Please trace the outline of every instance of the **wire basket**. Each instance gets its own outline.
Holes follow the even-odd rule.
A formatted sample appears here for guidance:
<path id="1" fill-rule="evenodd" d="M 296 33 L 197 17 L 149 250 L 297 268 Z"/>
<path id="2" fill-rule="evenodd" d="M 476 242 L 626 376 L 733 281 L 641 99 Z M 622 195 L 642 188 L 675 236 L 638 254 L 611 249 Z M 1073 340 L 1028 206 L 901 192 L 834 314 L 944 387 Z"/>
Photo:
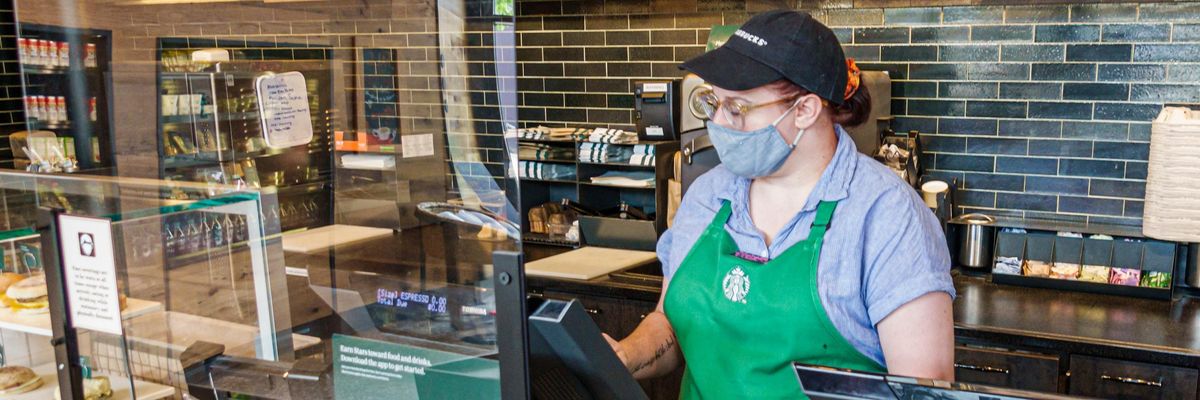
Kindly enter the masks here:
<path id="1" fill-rule="evenodd" d="M 135 338 L 128 338 L 128 358 L 130 370 L 129 374 L 140 380 L 167 385 L 177 389 L 173 399 L 183 399 L 182 394 L 188 391 L 180 356 L 184 349 L 164 343 Z M 109 335 L 93 335 L 91 342 L 92 362 L 96 371 L 102 374 L 121 376 L 127 375 L 125 362 L 126 356 L 121 336 Z"/>

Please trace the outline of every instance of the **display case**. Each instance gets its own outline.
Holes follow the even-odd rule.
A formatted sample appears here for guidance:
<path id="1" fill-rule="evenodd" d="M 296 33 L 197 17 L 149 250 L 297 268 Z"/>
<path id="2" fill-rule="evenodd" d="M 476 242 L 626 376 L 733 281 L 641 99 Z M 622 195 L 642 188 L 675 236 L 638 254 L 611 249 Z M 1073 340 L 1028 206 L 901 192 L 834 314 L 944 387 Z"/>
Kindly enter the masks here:
<path id="1" fill-rule="evenodd" d="M 158 42 L 160 63 L 158 76 L 159 96 L 157 103 L 160 176 L 166 180 L 203 182 L 277 189 L 281 209 L 270 211 L 271 217 L 277 217 L 284 231 L 327 225 L 331 222 L 332 126 L 333 95 L 336 66 L 327 60 L 324 49 L 299 46 L 304 52 L 281 50 L 298 45 L 283 43 L 271 43 L 273 53 L 262 53 L 263 43 L 219 43 L 227 46 L 212 48 L 194 48 L 186 38 L 160 38 Z M 266 116 L 259 107 L 255 85 L 257 78 L 290 71 L 300 72 L 303 76 L 313 132 L 312 140 L 305 145 L 281 148 L 269 145 L 262 131 L 262 121 Z M 198 52 L 216 53 L 228 58 L 223 61 L 193 61 L 193 54 Z"/>
<path id="2" fill-rule="evenodd" d="M 122 178 L 76 177 L 0 171 L 5 216 L 35 215 L 37 220 L 7 218 L 0 239 L 6 288 L 0 313 L 0 346 L 4 365 L 28 367 L 41 383 L 31 382 L 27 392 L 4 398 L 47 399 L 68 386 L 69 378 L 91 377 L 87 385 L 109 386 L 115 398 L 179 398 L 186 389 L 182 375 L 192 353 L 209 352 L 270 361 L 288 360 L 319 343 L 319 339 L 291 334 L 286 291 L 279 290 L 283 276 L 282 251 L 277 237 L 279 226 L 263 220 L 262 211 L 275 202 L 274 194 L 223 186 Z M 180 220 L 190 221 L 185 240 L 167 240 Z M 110 297 L 120 311 L 105 313 L 104 296 Z M 169 246 L 187 247 L 187 256 L 172 256 Z M 172 200 L 169 194 L 184 192 L 193 200 Z M 56 375 L 55 363 L 72 366 Z M 107 328 L 95 322 L 111 315 Z"/>
<path id="3" fill-rule="evenodd" d="M 24 100 L 27 130 L 10 135 L 9 144 L 14 156 L 14 167 L 18 169 L 31 168 L 44 172 L 71 172 L 114 166 L 111 104 L 111 31 L 100 29 L 86 29 L 29 23 L 20 25 L 17 42 L 24 85 Z"/>

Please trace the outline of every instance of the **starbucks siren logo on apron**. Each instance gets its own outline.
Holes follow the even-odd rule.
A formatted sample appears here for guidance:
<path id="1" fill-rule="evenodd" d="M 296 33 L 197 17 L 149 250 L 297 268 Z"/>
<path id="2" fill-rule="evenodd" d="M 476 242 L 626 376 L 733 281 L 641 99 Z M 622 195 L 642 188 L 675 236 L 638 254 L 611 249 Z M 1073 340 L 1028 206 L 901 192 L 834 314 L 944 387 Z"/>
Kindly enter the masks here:
<path id="1" fill-rule="evenodd" d="M 750 288 L 750 279 L 739 266 L 737 266 L 727 273 L 723 280 L 723 292 L 725 297 L 731 301 L 746 304 L 745 298 Z"/>
<path id="2" fill-rule="evenodd" d="M 774 259 L 755 265 L 737 255 L 736 242 L 725 228 L 732 212 L 729 201 L 725 201 L 674 274 L 664 295 L 663 309 L 673 328 L 686 363 L 679 400 L 763 398 L 768 399 L 807 399 L 795 373 L 793 362 L 872 372 L 887 372 L 886 368 L 862 353 L 845 339 L 829 318 L 821 301 L 817 281 L 820 252 L 837 203 L 820 201 L 807 238 L 776 255 Z M 754 290 L 759 300 L 750 305 L 747 298 L 751 282 L 750 271 L 759 282 Z M 713 349 L 733 349 L 737 351 L 713 351 Z M 720 301 L 723 296 L 732 303 Z"/>

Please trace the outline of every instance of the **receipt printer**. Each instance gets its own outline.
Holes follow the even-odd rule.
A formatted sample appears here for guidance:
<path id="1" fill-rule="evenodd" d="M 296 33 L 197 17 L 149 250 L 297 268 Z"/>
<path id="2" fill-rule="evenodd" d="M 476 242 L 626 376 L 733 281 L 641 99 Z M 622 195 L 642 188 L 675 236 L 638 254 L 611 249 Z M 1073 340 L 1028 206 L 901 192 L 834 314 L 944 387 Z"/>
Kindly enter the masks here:
<path id="1" fill-rule="evenodd" d="M 675 80 L 655 80 L 653 81 L 634 81 L 634 95 L 635 119 L 639 141 L 658 141 L 679 140 L 679 82 Z"/>

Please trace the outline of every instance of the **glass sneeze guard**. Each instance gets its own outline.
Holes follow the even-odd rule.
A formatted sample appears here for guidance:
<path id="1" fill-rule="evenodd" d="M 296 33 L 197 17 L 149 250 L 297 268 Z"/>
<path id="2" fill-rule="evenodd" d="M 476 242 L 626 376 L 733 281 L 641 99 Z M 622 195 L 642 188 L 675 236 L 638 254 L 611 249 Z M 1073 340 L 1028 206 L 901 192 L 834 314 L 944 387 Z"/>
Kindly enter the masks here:
<path id="1" fill-rule="evenodd" d="M 81 174 L 148 179 L 146 187 L 114 189 L 83 203 L 44 189 L 37 203 L 73 214 L 110 217 L 114 230 L 120 288 L 131 308 L 152 300 L 160 309 L 123 321 L 124 338 L 92 332 L 80 336 L 92 370 L 174 388 L 171 397 L 304 399 L 431 398 L 497 398 L 501 390 L 492 253 L 520 251 L 521 191 L 515 175 L 518 112 L 515 2 L 507 1 L 263 1 L 17 0 L 17 31 L 28 46 L 21 59 L 24 93 L 35 98 L 31 110 L 56 122 L 31 121 L 25 128 L 37 143 L 31 150 L 61 148 L 65 159 L 97 156 L 101 160 L 64 177 L 57 185 L 83 185 L 106 181 Z M 67 112 L 46 109 L 36 96 L 63 98 Z M 33 226 L 35 214 L 8 213 L 18 226 Z M 274 135 L 309 139 L 307 143 L 274 140 Z M 42 53 L 53 42 L 66 53 Z"/>
<path id="2" fill-rule="evenodd" d="M 0 247 L 3 251 L 3 272 L 34 282 L 53 276 L 58 256 L 45 253 L 64 242 L 46 241 L 31 219 L 54 208 L 65 215 L 93 219 L 108 227 L 114 264 L 115 291 L 120 299 L 122 335 L 76 328 L 79 360 L 67 360 L 85 371 L 83 377 L 106 377 L 114 393 L 141 398 L 173 397 L 184 390 L 183 367 L 185 355 L 215 344 L 223 353 L 264 360 L 293 360 L 296 346 L 314 346 L 319 340 L 289 333 L 286 291 L 281 291 L 283 271 L 277 221 L 264 220 L 262 210 L 273 207 L 274 194 L 217 185 L 140 179 L 36 174 L 0 171 L 0 191 L 7 230 L 0 232 Z M 11 291 L 0 311 L 0 344 L 5 364 L 31 367 L 41 380 L 41 387 L 20 398 L 46 398 L 58 390 L 53 364 L 57 362 L 48 341 L 33 338 L 64 335 L 52 321 L 60 320 L 62 305 L 25 302 Z M 49 280 L 51 299 L 56 299 L 53 279 Z M 193 200 L 177 200 L 170 197 L 182 193 Z M 186 250 L 170 254 L 163 249 L 172 247 Z"/>

